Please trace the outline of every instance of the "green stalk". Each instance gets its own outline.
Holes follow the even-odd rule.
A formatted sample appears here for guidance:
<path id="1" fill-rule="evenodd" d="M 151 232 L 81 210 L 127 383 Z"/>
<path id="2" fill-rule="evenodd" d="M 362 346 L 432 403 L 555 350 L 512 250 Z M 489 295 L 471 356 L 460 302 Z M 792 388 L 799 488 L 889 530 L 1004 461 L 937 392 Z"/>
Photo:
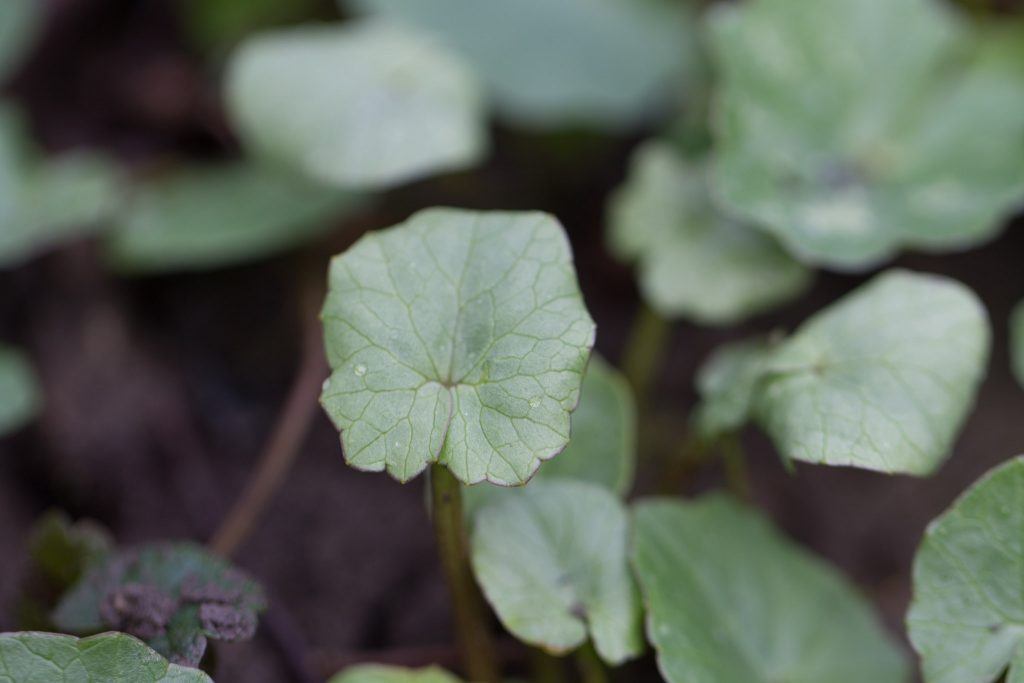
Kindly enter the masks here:
<path id="1" fill-rule="evenodd" d="M 583 683 L 608 683 L 609 679 L 607 668 L 604 663 L 597 654 L 591 642 L 587 642 L 577 650 L 576 655 L 577 668 Z"/>
<path id="2" fill-rule="evenodd" d="M 722 438 L 720 445 L 726 480 L 729 489 L 737 498 L 749 502 L 752 497 L 752 493 L 745 452 L 738 438 L 734 433 Z"/>
<path id="3" fill-rule="evenodd" d="M 561 660 L 539 649 L 530 648 L 530 667 L 534 683 L 565 683 L 566 679 L 564 667 Z"/>
<path id="4" fill-rule="evenodd" d="M 623 357 L 622 368 L 635 393 L 638 411 L 641 416 L 645 414 L 654 377 L 660 366 L 671 331 L 668 322 L 642 302 L 634 320 Z"/>
<path id="5" fill-rule="evenodd" d="M 469 564 L 468 543 L 464 522 L 460 484 L 447 468 L 435 463 L 431 468 L 430 479 L 432 501 L 433 523 L 441 562 L 451 596 L 457 637 L 466 674 L 474 683 L 500 683 L 495 649 L 489 630 L 483 603 Z"/>

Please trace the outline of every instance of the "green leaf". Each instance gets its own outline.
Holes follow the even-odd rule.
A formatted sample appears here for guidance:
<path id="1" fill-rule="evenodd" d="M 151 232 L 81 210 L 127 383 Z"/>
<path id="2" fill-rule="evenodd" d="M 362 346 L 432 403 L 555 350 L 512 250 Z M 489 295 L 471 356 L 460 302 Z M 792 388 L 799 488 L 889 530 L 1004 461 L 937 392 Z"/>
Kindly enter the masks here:
<path id="1" fill-rule="evenodd" d="M 581 297 L 565 232 L 553 217 L 537 212 L 475 212 L 451 209 L 429 209 L 390 229 L 368 234 L 332 262 L 328 295 L 323 312 L 326 350 L 333 373 L 324 386 L 321 403 L 339 430 L 347 463 L 361 470 L 386 471 L 403 483 L 416 476 L 432 461 L 446 465 L 462 483 L 490 482 L 506 485 L 526 483 L 542 462 L 562 452 L 569 440 L 570 413 L 578 403 L 581 382 L 596 332 Z"/>
<path id="2" fill-rule="evenodd" d="M 910 639 L 921 658 L 926 683 L 993 683 L 1010 666 L 1007 683 L 1019 683 L 1024 675 L 1024 501 L 1024 456 L 1019 456 L 989 472 L 965 492 L 952 507 L 930 524 L 914 561 L 913 578 L 914 596 L 907 618 Z"/>
<path id="3" fill-rule="evenodd" d="M 186 168 L 145 182 L 136 190 L 119 218 L 119 228 L 111 234 L 108 243 L 110 257 L 121 270 L 145 273 L 190 269 L 214 268 L 260 258 L 294 246 L 336 226 L 338 219 L 359 205 L 359 199 L 350 193 L 314 185 L 294 176 L 257 165 L 242 162 L 218 166 Z"/>
<path id="4" fill-rule="evenodd" d="M 36 632 L 0 633 L 0 665 L 4 679 L 19 683 L 52 683 L 59 681 L 82 683 L 212 683 L 211 679 L 201 671 L 172 664 L 134 637 L 121 633 L 105 633 L 81 639 L 65 635 Z"/>
<path id="5" fill-rule="evenodd" d="M 77 633 L 87 633 L 109 628 L 127 632 L 139 637 L 173 662 L 196 666 L 204 654 L 208 638 L 231 642 L 250 639 L 255 632 L 258 613 L 265 609 L 266 601 L 261 586 L 228 564 L 192 543 L 157 543 L 117 553 L 93 568 L 61 599 L 54 614 L 54 621 L 61 630 Z"/>
<path id="6" fill-rule="evenodd" d="M 628 517 L 618 498 L 603 488 L 583 481 L 537 481 L 522 489 L 510 491 L 478 512 L 472 533 L 471 554 L 474 571 L 485 595 L 506 628 L 520 640 L 558 654 L 581 646 L 591 637 L 600 656 L 611 664 L 619 664 L 640 654 L 643 648 L 640 604 L 627 564 Z"/>
<path id="7" fill-rule="evenodd" d="M 6 80 L 19 65 L 34 42 L 41 27 L 43 18 L 41 10 L 45 5 L 37 0 L 3 0 L 0 4 L 0 82 Z"/>
<path id="8" fill-rule="evenodd" d="M 721 346 L 700 369 L 697 375 L 696 382 L 701 399 L 694 416 L 698 432 L 704 441 L 710 441 L 722 435 L 737 431 L 745 425 L 751 417 L 759 385 L 765 374 L 765 365 L 770 357 L 774 342 L 766 338 L 756 338 Z"/>
<path id="9" fill-rule="evenodd" d="M 1024 301 L 1021 301 L 1015 308 L 1011 315 L 1009 324 L 1010 328 L 1010 349 L 1013 371 L 1019 383 L 1024 387 Z"/>
<path id="10" fill-rule="evenodd" d="M 711 35 L 721 83 L 716 122 L 719 143 L 714 167 L 716 188 L 729 209 L 772 232 L 805 261 L 841 269 L 862 269 L 883 261 L 904 247 L 938 250 L 961 249 L 992 237 L 1024 194 L 1024 116 L 1024 72 L 998 67 L 973 52 L 973 33 L 941 3 L 934 0 L 763 0 L 721 6 L 712 14 Z"/>
<path id="11" fill-rule="evenodd" d="M 674 100 L 697 78 L 701 66 L 696 35 L 696 20 L 685 4 L 662 0 L 518 0 L 513 4 L 471 0 L 353 0 L 347 4 L 428 30 L 472 64 L 489 89 L 500 114 L 509 121 L 533 127 L 583 126 L 595 128 L 615 128 L 633 125 Z"/>
<path id="12" fill-rule="evenodd" d="M 318 0 L 293 0 L 283 3 L 278 0 L 185 0 L 181 5 L 184 27 L 193 43 L 204 49 L 218 52 L 233 45 L 254 31 L 306 19 L 315 14 L 319 4 Z"/>
<path id="13" fill-rule="evenodd" d="M 333 676 L 328 683 L 460 683 L 460 679 L 437 667 L 432 667 L 416 670 L 393 666 L 375 665 L 364 665 L 350 668 Z"/>
<path id="14" fill-rule="evenodd" d="M 610 240 L 613 250 L 624 260 L 637 262 L 641 290 L 649 305 L 667 318 L 683 317 L 707 324 L 732 324 L 784 302 L 803 292 L 811 282 L 811 273 L 782 250 L 772 238 L 719 212 L 712 204 L 703 166 L 690 166 L 666 143 L 648 143 L 636 153 L 627 183 L 615 194 L 610 207 Z"/>
<path id="15" fill-rule="evenodd" d="M 35 376 L 27 360 L 20 352 L 0 344 L 0 436 L 18 429 L 32 419 L 38 410 L 41 399 Z"/>
<path id="16" fill-rule="evenodd" d="M 228 69 L 227 92 L 228 108 L 244 141 L 260 153 L 304 172 L 317 181 L 348 188 L 381 189 L 439 173 L 468 168 L 480 160 L 487 147 L 482 97 L 473 75 L 460 61 L 432 41 L 406 29 L 375 22 L 341 25 L 310 25 L 260 34 L 244 42 L 233 55 Z"/>
<path id="17" fill-rule="evenodd" d="M 904 683 L 908 670 L 899 651 L 882 630 L 866 601 L 832 568 L 779 534 L 762 516 L 723 496 L 709 496 L 696 502 L 650 501 L 637 505 L 634 515 L 633 563 L 648 612 L 647 635 L 657 651 L 660 671 L 668 683 L 721 683 L 725 681 L 749 683 Z"/>
<path id="18" fill-rule="evenodd" d="M 51 581 L 60 588 L 66 588 L 77 581 L 88 569 L 106 560 L 113 550 L 114 544 L 110 532 L 98 524 L 87 520 L 72 523 L 67 515 L 58 511 L 49 511 L 33 524 L 29 542 L 32 559 L 38 569 Z"/>
<path id="19" fill-rule="evenodd" d="M 894 270 L 885 272 L 808 320 L 791 338 L 780 344 L 764 367 L 765 376 L 758 387 L 755 416 L 786 458 L 830 465 L 845 465 L 891 473 L 930 474 L 945 460 L 973 402 L 988 361 L 991 335 L 985 310 L 971 290 L 945 277 Z"/>

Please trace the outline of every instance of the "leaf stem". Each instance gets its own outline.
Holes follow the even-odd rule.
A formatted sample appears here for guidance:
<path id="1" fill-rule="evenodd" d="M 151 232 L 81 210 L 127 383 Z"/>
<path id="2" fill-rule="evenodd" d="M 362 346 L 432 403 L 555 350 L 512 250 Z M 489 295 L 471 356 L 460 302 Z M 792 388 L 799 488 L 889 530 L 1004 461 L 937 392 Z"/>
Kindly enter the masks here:
<path id="1" fill-rule="evenodd" d="M 752 492 L 745 453 L 737 435 L 730 434 L 721 438 L 720 445 L 726 481 L 729 489 L 735 496 L 741 500 L 750 502 L 752 496 Z"/>
<path id="2" fill-rule="evenodd" d="M 482 599 L 473 577 L 469 563 L 468 542 L 464 525 L 461 488 L 453 474 L 444 465 L 434 464 L 431 468 L 430 476 L 433 522 L 439 555 L 451 596 L 457 637 L 461 651 L 466 675 L 476 683 L 500 683 L 494 645 L 489 631 Z"/>
<path id="3" fill-rule="evenodd" d="M 634 391 L 639 415 L 646 414 L 647 405 L 655 373 L 659 369 L 667 342 L 671 332 L 668 322 L 642 302 L 633 322 L 622 359 L 623 370 Z"/>
<path id="4" fill-rule="evenodd" d="M 580 677 L 583 683 L 608 683 L 609 678 L 607 668 L 596 652 L 592 643 L 588 642 L 579 648 L 576 653 L 576 662 Z"/>
<path id="5" fill-rule="evenodd" d="M 565 671 L 561 660 L 537 648 L 530 648 L 530 667 L 534 683 L 565 683 L 566 680 Z"/>

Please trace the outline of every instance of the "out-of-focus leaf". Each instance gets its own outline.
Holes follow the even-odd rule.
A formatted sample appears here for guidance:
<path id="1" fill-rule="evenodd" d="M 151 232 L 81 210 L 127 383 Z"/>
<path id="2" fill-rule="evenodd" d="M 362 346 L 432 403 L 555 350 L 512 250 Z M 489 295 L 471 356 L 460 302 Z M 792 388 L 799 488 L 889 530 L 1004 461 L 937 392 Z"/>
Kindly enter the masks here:
<path id="1" fill-rule="evenodd" d="M 526 483 L 543 461 L 558 455 L 569 441 L 570 415 L 578 403 L 581 382 L 594 340 L 595 327 L 582 300 L 565 232 L 555 218 L 538 212 L 478 212 L 450 209 L 431 209 L 417 213 L 401 225 L 366 235 L 332 262 L 328 295 L 323 312 L 326 350 L 333 373 L 324 386 L 320 401 L 340 432 L 345 457 L 350 466 L 369 471 L 385 471 L 400 481 L 409 481 L 433 461 L 446 465 L 462 483 L 490 482 L 507 485 Z"/>
<path id="2" fill-rule="evenodd" d="M 1020 456 L 994 469 L 971 487 L 945 513 L 930 524 L 916 556 L 913 573 L 914 597 L 906 620 L 911 641 L 921 658 L 926 683 L 994 683 L 1009 666 L 1006 683 L 1024 682 L 1024 504 L 1024 456 Z"/>
<path id="3" fill-rule="evenodd" d="M 750 419 L 759 382 L 764 378 L 764 366 L 773 348 L 769 339 L 755 338 L 727 345 L 717 349 L 710 359 L 701 367 L 697 375 L 696 382 L 701 401 L 695 413 L 695 419 L 698 431 L 704 440 L 709 441 L 721 435 L 738 430 Z"/>
<path id="4" fill-rule="evenodd" d="M 258 153 L 291 166 L 324 183 L 354 189 L 381 189 L 447 171 L 464 169 L 481 160 L 487 146 L 482 93 L 471 71 L 434 41 L 408 29 L 373 21 L 342 25 L 310 25 L 260 34 L 245 41 L 235 52 L 228 69 L 227 92 L 228 108 L 244 141 Z"/>
<path id="5" fill-rule="evenodd" d="M 1024 300 L 1015 307 L 1010 318 L 1010 348 L 1012 368 L 1015 375 L 1019 383 L 1024 387 Z"/>
<path id="6" fill-rule="evenodd" d="M 809 270 L 786 254 L 773 238 L 756 229 L 725 216 L 712 205 L 703 167 L 686 164 L 666 143 L 649 143 L 636 153 L 628 181 L 618 192 L 611 203 L 609 240 L 614 251 L 624 260 L 637 262 L 641 289 L 647 302 L 664 317 L 683 317 L 707 324 L 731 324 L 793 298 L 806 289 L 812 278 Z"/>
<path id="7" fill-rule="evenodd" d="M 884 632 L 865 600 L 832 568 L 780 535 L 763 517 L 724 497 L 714 496 L 690 503 L 665 500 L 640 503 L 634 512 L 633 563 L 647 610 L 647 635 L 657 651 L 660 670 L 667 683 L 778 683 L 905 683 L 908 669 L 900 652 Z"/>
<path id="8" fill-rule="evenodd" d="M 333 676 L 328 683 L 460 683 L 460 679 L 437 667 L 432 667 L 421 669 L 409 669 L 395 666 L 373 665 L 364 665 L 349 668 Z"/>
<path id="9" fill-rule="evenodd" d="M 46 4 L 37 0 L 3 0 L 0 4 L 0 82 L 6 80 L 20 64 L 36 38 L 43 20 L 42 11 Z"/>
<path id="10" fill-rule="evenodd" d="M 583 481 L 536 481 L 523 488 L 509 492 L 480 510 L 473 526 L 471 556 L 474 570 L 486 597 L 507 629 L 524 642 L 558 653 L 569 651 L 592 639 L 599 655 L 613 665 L 637 656 L 643 650 L 640 603 L 627 563 L 628 517 L 620 501 L 606 489 Z"/>
<path id="11" fill-rule="evenodd" d="M 29 421 L 37 412 L 40 402 L 40 395 L 35 376 L 26 358 L 20 352 L 0 344 L 0 436 L 19 428 Z"/>
<path id="12" fill-rule="evenodd" d="M 113 538 L 105 528 L 88 520 L 72 523 L 66 514 L 58 511 L 50 511 L 42 516 L 34 525 L 30 537 L 30 552 L 36 567 L 59 588 L 66 588 L 77 581 L 89 568 L 104 561 L 114 549 Z"/>
<path id="13" fill-rule="evenodd" d="M 354 194 L 316 185 L 278 170 L 241 162 L 221 166 L 189 168 L 145 182 L 135 191 L 118 220 L 119 228 L 111 233 L 108 243 L 110 257 L 121 270 L 141 273 L 221 267 L 263 257 L 294 246 L 335 226 L 339 218 L 359 205 L 360 201 Z"/>
<path id="14" fill-rule="evenodd" d="M 189 543 L 158 543 L 120 552 L 89 570 L 61 600 L 54 614 L 54 621 L 62 630 L 74 633 L 89 633 L 108 628 L 130 633 L 142 639 L 173 662 L 196 666 L 201 659 L 209 639 L 231 642 L 250 639 L 255 631 L 259 614 L 265 607 L 264 591 L 258 584 L 222 560 L 209 554 L 200 547 Z"/>
<path id="15" fill-rule="evenodd" d="M 54 683 L 58 681 L 80 683 L 212 683 L 211 679 L 200 670 L 172 664 L 134 637 L 121 633 L 105 633 L 81 639 L 66 635 L 36 632 L 0 633 L 0 667 L 3 677 L 13 683 Z"/>
<path id="16" fill-rule="evenodd" d="M 195 44 L 204 49 L 219 51 L 231 46 L 253 31 L 311 18 L 319 4 L 319 0 L 289 0 L 285 3 L 278 0 L 186 0 L 181 4 L 185 28 Z"/>
<path id="17" fill-rule="evenodd" d="M 348 0 L 351 5 L 428 30 L 465 57 L 479 73 L 490 90 L 500 115 L 513 122 L 532 127 L 579 125 L 597 128 L 612 128 L 633 125 L 682 95 L 701 72 L 694 18 L 686 4 L 662 0 L 517 0 L 513 3 L 473 0 Z"/>
<path id="18" fill-rule="evenodd" d="M 961 249 L 992 237 L 1024 194 L 1024 69 L 1004 68 L 1001 56 L 975 53 L 972 33 L 947 4 L 932 0 L 760 0 L 719 6 L 712 16 L 712 43 L 722 81 L 716 119 L 718 138 L 714 183 L 728 208 L 772 232 L 805 261 L 841 269 L 862 269 L 882 261 L 904 247 L 938 250 Z"/>

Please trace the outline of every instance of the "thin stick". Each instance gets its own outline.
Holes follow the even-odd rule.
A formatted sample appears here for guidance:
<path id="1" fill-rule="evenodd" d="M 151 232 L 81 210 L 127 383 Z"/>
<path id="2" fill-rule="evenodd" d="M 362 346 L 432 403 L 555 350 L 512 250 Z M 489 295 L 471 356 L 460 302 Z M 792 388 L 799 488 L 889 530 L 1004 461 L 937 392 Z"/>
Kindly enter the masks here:
<path id="1" fill-rule="evenodd" d="M 451 596 L 457 637 L 466 674 L 475 683 L 500 683 L 494 644 L 489 632 L 482 600 L 469 565 L 468 542 L 464 526 L 460 483 L 444 465 L 433 464 L 430 475 L 433 521 L 439 555 Z"/>
<path id="2" fill-rule="evenodd" d="M 305 314 L 300 366 L 258 465 L 241 494 L 208 545 L 212 551 L 224 557 L 231 557 L 250 534 L 253 527 L 269 502 L 284 481 L 296 457 L 316 411 L 320 389 L 328 370 L 320 336 L 320 326 L 317 316 L 309 310 Z M 305 305 L 304 310 L 313 308 Z"/>
<path id="3" fill-rule="evenodd" d="M 581 680 L 585 683 L 608 683 L 609 678 L 607 668 L 596 652 L 591 642 L 587 642 L 576 651 L 576 661 Z"/>

